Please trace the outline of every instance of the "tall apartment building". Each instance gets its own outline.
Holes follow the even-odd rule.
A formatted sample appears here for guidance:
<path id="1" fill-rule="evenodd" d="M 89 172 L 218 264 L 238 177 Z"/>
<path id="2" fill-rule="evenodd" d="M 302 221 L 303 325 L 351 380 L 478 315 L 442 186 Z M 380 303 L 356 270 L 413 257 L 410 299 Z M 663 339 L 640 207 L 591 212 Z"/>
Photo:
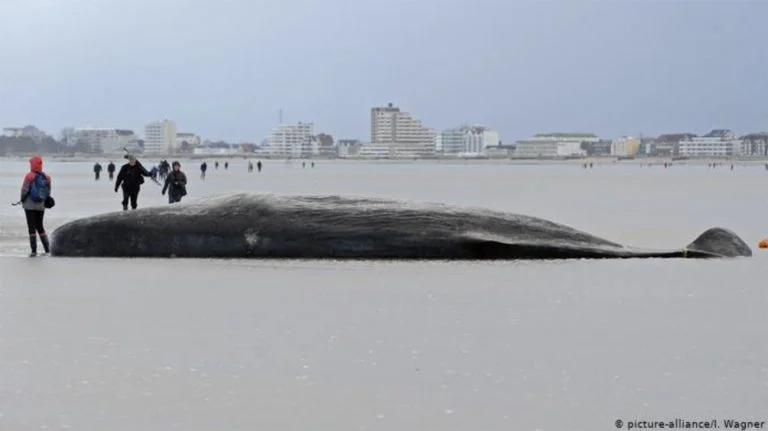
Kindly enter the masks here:
<path id="1" fill-rule="evenodd" d="M 269 155 L 281 157 L 309 157 L 319 154 L 319 143 L 314 134 L 314 125 L 310 122 L 308 123 L 300 122 L 294 125 L 284 124 L 280 125 L 272 131 L 264 147 L 264 152 Z"/>
<path id="2" fill-rule="evenodd" d="M 499 133 L 484 126 L 480 125 L 464 126 L 444 130 L 436 137 L 436 151 L 444 155 L 473 156 L 480 156 L 486 154 L 486 148 L 498 146 L 499 142 Z"/>
<path id="3" fill-rule="evenodd" d="M 145 126 L 144 147 L 144 152 L 157 154 L 170 153 L 177 150 L 177 127 L 175 121 L 165 120 L 151 122 Z"/>
<path id="4" fill-rule="evenodd" d="M 417 157 L 435 155 L 435 133 L 433 129 L 424 126 L 421 121 L 389 103 L 386 107 L 375 107 L 371 108 L 370 128 L 371 126 L 370 144 L 365 146 L 360 153 L 364 155 L 386 157 Z"/>

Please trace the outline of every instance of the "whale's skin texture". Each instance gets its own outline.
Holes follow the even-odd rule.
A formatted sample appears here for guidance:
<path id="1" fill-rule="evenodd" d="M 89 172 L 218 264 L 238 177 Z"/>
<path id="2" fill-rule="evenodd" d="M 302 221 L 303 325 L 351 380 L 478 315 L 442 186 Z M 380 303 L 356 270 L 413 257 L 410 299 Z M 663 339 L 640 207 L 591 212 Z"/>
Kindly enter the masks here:
<path id="1" fill-rule="evenodd" d="M 396 200 L 333 196 L 287 196 L 242 193 L 212 197 L 176 204 L 109 213 L 78 219 L 60 226 L 52 235 L 51 255 L 55 256 L 78 257 L 173 257 L 196 258 L 421 259 L 531 259 L 725 257 L 748 257 L 753 253 L 744 241 L 728 229 L 712 227 L 685 248 L 663 251 L 637 249 L 606 240 L 561 224 L 534 217 L 490 210 L 433 203 L 416 203 Z"/>

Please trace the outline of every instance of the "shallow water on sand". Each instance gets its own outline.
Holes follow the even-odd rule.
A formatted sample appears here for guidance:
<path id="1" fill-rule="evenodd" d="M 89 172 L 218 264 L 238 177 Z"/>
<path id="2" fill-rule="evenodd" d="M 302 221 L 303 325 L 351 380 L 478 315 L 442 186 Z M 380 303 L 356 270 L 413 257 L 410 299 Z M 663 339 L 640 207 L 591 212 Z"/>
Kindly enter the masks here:
<path id="1" fill-rule="evenodd" d="M 244 160 L 232 160 L 228 172 L 209 163 L 208 179 L 199 181 L 198 162 L 182 161 L 191 182 L 187 199 L 239 191 L 377 196 L 481 206 L 544 217 L 625 244 L 656 248 L 680 248 L 711 226 L 730 227 L 752 247 L 755 257 L 728 261 L 652 260 L 536 262 L 372 262 L 25 258 L 28 248 L 22 210 L 13 206 L 27 163 L 0 161 L 0 430 L 70 429 L 75 430 L 257 429 L 390 430 L 576 430 L 615 429 L 614 420 L 651 420 L 768 419 L 768 349 L 763 341 L 768 323 L 768 252 L 756 249 L 758 239 L 768 236 L 766 184 L 768 173 L 760 166 L 710 169 L 705 166 L 646 167 L 606 164 L 587 171 L 575 166 L 537 166 L 344 163 L 318 162 L 315 168 L 267 160 L 264 173 L 247 173 Z M 121 208 L 105 174 L 98 183 L 92 179 L 91 163 L 46 163 L 58 206 L 45 213 L 48 232 L 72 219 Z M 165 205 L 159 187 L 147 181 L 139 197 L 140 206 Z"/>

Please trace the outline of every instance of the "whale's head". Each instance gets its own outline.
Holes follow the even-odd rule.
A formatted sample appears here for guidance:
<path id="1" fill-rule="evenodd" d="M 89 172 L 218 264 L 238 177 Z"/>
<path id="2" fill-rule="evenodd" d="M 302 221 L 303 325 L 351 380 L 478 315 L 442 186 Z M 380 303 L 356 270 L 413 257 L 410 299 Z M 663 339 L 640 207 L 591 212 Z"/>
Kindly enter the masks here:
<path id="1" fill-rule="evenodd" d="M 700 235 L 684 249 L 688 252 L 699 253 L 705 256 L 716 257 L 752 257 L 752 251 L 745 241 L 732 231 L 725 228 L 716 227 L 708 229 Z"/>

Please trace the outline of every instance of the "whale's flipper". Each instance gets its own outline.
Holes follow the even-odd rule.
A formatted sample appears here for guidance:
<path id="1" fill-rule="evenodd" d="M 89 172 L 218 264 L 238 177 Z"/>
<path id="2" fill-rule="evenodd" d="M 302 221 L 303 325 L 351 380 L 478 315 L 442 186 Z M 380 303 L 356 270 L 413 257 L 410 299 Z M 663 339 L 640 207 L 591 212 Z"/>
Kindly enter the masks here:
<path id="1" fill-rule="evenodd" d="M 648 254 L 650 252 L 641 252 L 608 242 L 598 244 L 580 243 L 571 243 L 560 240 L 538 240 L 534 238 L 523 239 L 517 238 L 508 238 L 501 235 L 490 234 L 483 232 L 467 232 L 462 235 L 463 241 L 462 246 L 468 255 L 476 259 L 511 259 L 520 260 L 531 259 L 536 260 L 621 258 L 640 257 Z M 664 252 L 652 252 L 657 255 Z M 680 255 L 679 251 L 675 252 Z"/>
<path id="2" fill-rule="evenodd" d="M 684 249 L 687 254 L 694 254 L 700 257 L 752 257 L 752 252 L 750 248 L 740 237 L 730 230 L 723 228 L 710 228 L 701 234 Z"/>

